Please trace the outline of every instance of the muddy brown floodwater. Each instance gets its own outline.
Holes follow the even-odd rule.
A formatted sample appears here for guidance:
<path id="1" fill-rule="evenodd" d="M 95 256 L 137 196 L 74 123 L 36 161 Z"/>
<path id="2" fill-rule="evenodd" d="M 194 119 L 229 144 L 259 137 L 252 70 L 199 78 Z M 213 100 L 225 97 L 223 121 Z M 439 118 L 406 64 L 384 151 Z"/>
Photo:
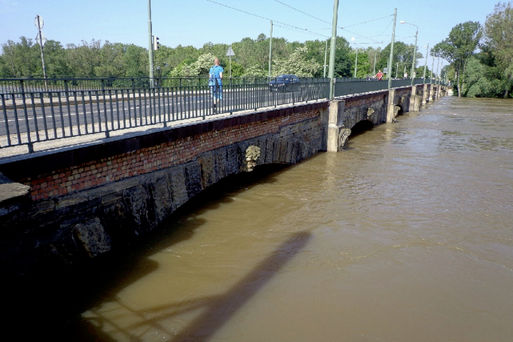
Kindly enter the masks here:
<path id="1" fill-rule="evenodd" d="M 188 341 L 245 342 L 278 341 L 282 342 L 321 341 L 513 341 L 513 100 L 477 100 L 446 97 L 419 113 L 409 113 L 400 117 L 397 123 L 378 126 L 351 139 L 346 150 L 339 153 L 323 153 L 298 165 L 268 174 L 254 183 L 232 188 L 181 217 L 161 239 L 147 250 L 117 282 L 117 286 L 81 313 L 82 334 L 106 341 Z"/>

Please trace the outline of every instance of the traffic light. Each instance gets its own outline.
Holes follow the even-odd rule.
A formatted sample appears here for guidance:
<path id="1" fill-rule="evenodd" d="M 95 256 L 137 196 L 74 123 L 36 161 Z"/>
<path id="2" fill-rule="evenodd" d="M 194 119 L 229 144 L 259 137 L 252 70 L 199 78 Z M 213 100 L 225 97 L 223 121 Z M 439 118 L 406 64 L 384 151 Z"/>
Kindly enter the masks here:
<path id="1" fill-rule="evenodd" d="M 158 50 L 160 47 L 159 37 L 155 36 L 152 36 L 153 40 L 153 48 L 154 50 Z"/>

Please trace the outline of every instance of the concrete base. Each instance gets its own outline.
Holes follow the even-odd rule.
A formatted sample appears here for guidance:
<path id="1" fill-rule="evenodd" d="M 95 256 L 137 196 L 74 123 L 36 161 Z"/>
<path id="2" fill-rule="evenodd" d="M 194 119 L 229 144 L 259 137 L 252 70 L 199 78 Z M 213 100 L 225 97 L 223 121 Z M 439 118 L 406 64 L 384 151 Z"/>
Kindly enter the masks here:
<path id="1" fill-rule="evenodd" d="M 413 87 L 412 85 L 411 91 L 410 102 L 409 106 L 410 110 L 415 111 L 419 111 L 417 110 L 415 105 L 416 103 L 417 86 L 415 84 Z"/>
<path id="2" fill-rule="evenodd" d="M 387 112 L 386 123 L 392 123 L 395 118 L 397 114 L 396 112 L 394 100 L 395 96 L 395 89 L 390 89 L 389 92 L 388 97 Z"/>
<path id="3" fill-rule="evenodd" d="M 423 108 L 425 107 L 427 103 L 428 93 L 428 86 L 429 85 L 425 84 L 423 86 L 423 92 L 421 106 Z"/>
<path id="4" fill-rule="evenodd" d="M 327 152 L 339 152 L 342 148 L 348 136 L 344 138 L 347 133 L 344 129 L 342 121 L 345 107 L 345 100 L 330 100 L 329 113 L 328 129 L 327 140 Z M 350 129 L 349 132 L 350 135 Z"/>

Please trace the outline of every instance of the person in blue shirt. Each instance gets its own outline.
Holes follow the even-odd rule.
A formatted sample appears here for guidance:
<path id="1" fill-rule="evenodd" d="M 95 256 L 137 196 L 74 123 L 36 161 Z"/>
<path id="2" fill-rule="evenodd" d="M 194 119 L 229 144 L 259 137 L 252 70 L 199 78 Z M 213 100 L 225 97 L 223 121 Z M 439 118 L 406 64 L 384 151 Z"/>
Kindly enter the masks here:
<path id="1" fill-rule="evenodd" d="M 209 74 L 209 87 L 210 87 L 213 100 L 213 105 L 214 111 L 222 98 L 222 85 L 223 71 L 224 71 L 223 67 L 219 65 L 219 59 L 215 57 L 214 64 L 210 69 Z"/>

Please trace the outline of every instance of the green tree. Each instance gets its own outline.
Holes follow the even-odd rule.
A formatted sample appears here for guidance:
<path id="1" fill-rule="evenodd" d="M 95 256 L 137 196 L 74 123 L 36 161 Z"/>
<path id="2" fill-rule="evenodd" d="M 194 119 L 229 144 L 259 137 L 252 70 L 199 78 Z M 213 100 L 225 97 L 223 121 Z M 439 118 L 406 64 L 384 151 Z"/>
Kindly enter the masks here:
<path id="1" fill-rule="evenodd" d="M 81 77 L 91 77 L 95 75 L 95 67 L 100 66 L 100 54 L 101 42 L 94 40 L 90 43 L 83 41 L 81 46 L 77 46 L 73 44 L 67 45 L 67 55 L 66 60 L 67 66 L 72 72 L 72 76 Z"/>
<path id="2" fill-rule="evenodd" d="M 46 74 L 51 77 L 52 76 L 57 77 L 65 75 L 70 75 L 71 72 L 68 68 L 66 61 L 66 51 L 59 42 L 52 40 L 48 40 L 44 45 L 45 60 Z M 42 70 L 42 66 L 37 68 L 36 74 L 43 75 Z M 36 45 L 38 48 L 40 46 Z"/>
<path id="3" fill-rule="evenodd" d="M 123 61 L 124 47 L 121 43 L 111 44 L 110 42 L 106 41 L 104 45 L 99 49 L 99 59 L 98 64 L 93 67 L 94 76 L 101 77 L 120 77 L 125 76 L 125 72 L 126 68 L 120 68 L 120 66 L 123 66 Z"/>
<path id="4" fill-rule="evenodd" d="M 414 44 L 408 45 L 400 41 L 396 41 L 394 45 L 393 63 L 392 64 L 390 73 L 391 77 L 396 77 L 394 76 L 402 77 L 405 69 L 409 76 L 413 59 Z M 388 66 L 388 61 L 390 53 L 390 43 L 380 53 L 376 68 L 382 70 Z M 422 58 L 422 54 L 420 52 L 416 52 L 416 59 Z"/>
<path id="5" fill-rule="evenodd" d="M 323 67 L 313 77 L 322 77 L 324 73 L 325 52 L 326 54 L 326 64 L 329 63 L 328 59 L 330 46 L 328 41 L 322 41 L 316 40 L 314 41 L 306 41 L 304 45 L 307 47 L 307 51 L 306 58 L 310 60 L 314 60 Z M 328 70 L 328 65 L 326 65 L 326 75 Z"/>
<path id="6" fill-rule="evenodd" d="M 246 67 L 242 76 L 245 78 L 262 78 L 267 76 L 268 74 L 268 72 L 267 71 L 262 69 L 259 65 L 254 65 L 252 66 Z"/>
<path id="7" fill-rule="evenodd" d="M 125 47 L 123 56 L 122 61 L 124 76 L 131 77 L 137 77 L 146 76 L 148 73 L 148 55 L 147 50 L 141 47 L 132 44 Z M 155 59 L 158 60 L 158 58 Z"/>
<path id="8" fill-rule="evenodd" d="M 356 48 L 355 50 L 351 51 L 350 55 L 351 65 L 351 69 L 353 70 L 352 77 L 354 77 L 355 64 L 357 67 L 357 71 L 356 78 L 365 78 L 369 76 L 370 65 L 367 53 L 366 54 L 364 50 L 360 49 L 359 48 L 357 52 Z M 356 61 L 356 53 L 358 52 L 358 58 Z"/>
<path id="9" fill-rule="evenodd" d="M 39 45 L 34 44 L 32 40 L 22 36 L 19 43 L 10 40 L 5 44 L 2 45 L 2 54 L 5 66 L 4 68 L 8 73 L 2 76 L 11 77 L 34 76 L 43 76 L 40 56 Z M 37 72 L 41 69 L 41 73 Z"/>
<path id="10" fill-rule="evenodd" d="M 213 53 L 206 53 L 199 56 L 197 60 L 190 64 L 182 64 L 178 66 L 172 71 L 170 75 L 174 77 L 182 77 L 203 76 L 207 76 L 212 65 L 213 65 L 215 57 Z"/>
<path id="11" fill-rule="evenodd" d="M 475 52 L 482 35 L 481 25 L 477 22 L 468 21 L 453 27 L 447 38 L 434 46 L 433 53 L 437 56 L 439 56 L 445 59 L 455 66 L 458 92 L 458 97 L 461 97 L 463 84 L 461 76 L 464 74 L 466 62 Z"/>
<path id="12" fill-rule="evenodd" d="M 351 60 L 350 55 L 351 50 L 349 44 L 345 38 L 341 37 L 337 37 L 335 47 L 335 56 L 334 71 L 335 77 L 352 77 L 352 64 Z"/>
<path id="13" fill-rule="evenodd" d="M 281 74 L 294 74 L 300 77 L 312 77 L 322 69 L 321 65 L 313 59 L 308 59 L 307 54 L 308 50 L 306 46 L 302 47 L 298 47 L 288 58 L 279 58 L 275 61 L 273 73 L 274 76 Z"/>
<path id="14" fill-rule="evenodd" d="M 480 62 L 479 58 L 473 56 L 467 61 L 464 76 L 467 85 L 463 94 L 463 95 L 467 97 L 490 97 L 494 96 L 494 85 L 490 79 L 486 76 L 489 71 L 487 66 Z"/>
<path id="15" fill-rule="evenodd" d="M 485 43 L 487 47 L 494 55 L 497 66 L 503 71 L 503 75 L 505 80 L 504 85 L 504 98 L 508 97 L 513 85 L 513 8 L 511 3 L 500 3 L 496 5 L 494 13 L 490 14 L 487 18 L 485 25 Z"/>

